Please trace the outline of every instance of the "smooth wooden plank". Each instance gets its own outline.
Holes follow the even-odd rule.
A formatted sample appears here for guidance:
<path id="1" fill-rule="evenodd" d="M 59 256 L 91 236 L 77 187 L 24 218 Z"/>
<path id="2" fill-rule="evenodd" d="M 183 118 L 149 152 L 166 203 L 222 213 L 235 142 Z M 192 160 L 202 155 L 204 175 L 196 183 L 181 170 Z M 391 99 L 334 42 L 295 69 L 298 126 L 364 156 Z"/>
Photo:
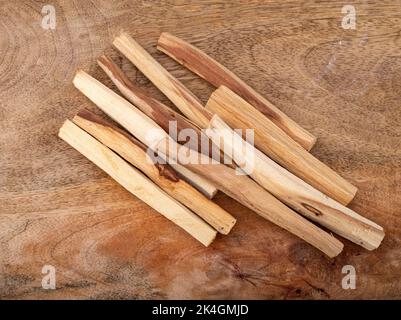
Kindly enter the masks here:
<path id="1" fill-rule="evenodd" d="M 310 150 L 316 142 L 316 137 L 309 133 L 270 102 L 258 93 L 232 72 L 202 51 L 185 41 L 167 32 L 163 32 L 158 41 L 157 48 L 217 87 L 222 85 L 226 86 L 245 99 L 262 113 L 278 127 L 284 131 L 287 135 L 307 150 Z"/>
<path id="2" fill-rule="evenodd" d="M 287 137 L 284 132 L 277 127 L 269 119 L 232 91 L 224 86 L 222 86 L 212 93 L 206 105 L 207 109 L 220 116 L 230 127 L 243 130 L 250 129 L 254 130 L 254 146 L 264 153 L 272 159 L 309 184 L 340 203 L 346 205 L 353 199 L 358 189 L 343 178 L 337 173 L 304 149 L 297 143 Z"/>
<path id="3" fill-rule="evenodd" d="M 216 236 L 216 231 L 193 213 L 160 189 L 156 185 L 113 152 L 69 120 L 67 120 L 59 130 L 59 137 L 61 138 L 94 163 L 130 192 L 170 220 L 182 228 L 205 246 L 209 246 Z"/>
<path id="4" fill-rule="evenodd" d="M 149 158 L 147 147 L 126 132 L 86 110 L 82 110 L 73 118 L 73 122 L 90 134 L 106 146 L 118 154 L 124 159 L 136 167 L 173 198 L 180 202 L 199 216 L 218 231 L 223 234 L 228 234 L 234 225 L 236 221 L 234 217 L 204 196 L 194 188 L 179 177 L 178 173 L 169 165 L 163 163 L 163 159 L 159 158 Z"/>

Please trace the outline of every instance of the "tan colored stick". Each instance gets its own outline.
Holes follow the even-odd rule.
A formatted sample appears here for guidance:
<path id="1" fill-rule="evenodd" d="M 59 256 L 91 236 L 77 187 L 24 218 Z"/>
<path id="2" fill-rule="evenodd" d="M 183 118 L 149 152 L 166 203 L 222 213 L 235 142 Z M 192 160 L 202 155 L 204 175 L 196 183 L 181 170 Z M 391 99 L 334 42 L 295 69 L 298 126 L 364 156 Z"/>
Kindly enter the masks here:
<path id="1" fill-rule="evenodd" d="M 98 60 L 98 65 L 102 68 L 119 90 L 124 97 L 154 121 L 176 141 L 181 144 L 185 144 L 192 149 L 204 153 L 210 157 L 232 166 L 232 162 L 227 159 L 224 162 L 224 153 L 219 150 L 215 145 L 211 144 L 209 138 L 201 131 L 199 127 L 183 116 L 157 100 L 152 98 L 144 90 L 132 83 L 120 68 L 110 59 L 103 55 Z M 197 141 L 182 141 L 185 136 L 181 138 L 181 134 L 188 132 L 188 129 L 198 137 Z M 176 128 L 170 134 L 171 122 L 175 122 Z M 181 167 L 178 170 L 186 170 Z M 204 147 L 208 144 L 208 148 Z"/>
<path id="2" fill-rule="evenodd" d="M 305 150 L 310 150 L 316 142 L 316 138 L 300 126 L 267 100 L 229 70 L 206 54 L 192 45 L 168 33 L 162 33 L 158 41 L 157 48 L 207 81 L 217 87 L 224 85 L 226 86 L 241 96 L 273 122 L 276 126 L 280 128 L 290 137 L 301 145 Z"/>
<path id="3" fill-rule="evenodd" d="M 281 182 L 286 180 L 287 184 L 292 184 L 288 188 L 298 195 L 297 200 L 293 200 L 299 205 L 293 207 L 305 214 L 312 214 L 316 220 L 321 220 L 325 224 L 326 215 L 330 216 L 336 213 L 336 218 L 330 219 L 330 221 L 334 220 L 332 227 L 339 232 L 338 227 L 342 221 L 346 222 L 350 221 L 349 214 L 345 213 L 348 209 L 344 207 L 346 210 L 337 209 L 333 211 L 330 207 L 326 209 L 326 196 L 278 165 L 264 155 L 258 163 L 257 169 L 252 173 L 252 177 L 260 183 L 263 181 L 263 187 L 273 194 L 282 194 L 285 199 L 287 186 Z M 208 110 L 207 113 L 198 100 L 181 99 L 184 97 L 192 95 L 188 89 L 174 78 L 159 64 L 138 44 L 129 36 L 125 34 L 115 39 L 114 43 L 117 48 L 121 48 L 121 52 L 127 56 L 150 80 L 174 102 L 179 109 L 189 117 L 195 117 L 200 114 L 203 116 L 202 123 L 213 118 L 212 114 Z M 381 230 L 373 230 L 373 236 L 371 231 L 365 229 L 356 218 L 355 225 L 356 229 L 341 230 L 341 233 L 347 238 L 369 249 L 373 249 L 379 245 L 384 235 Z M 314 210 L 317 205 L 313 203 L 302 206 L 305 202 L 304 198 L 308 200 L 310 190 L 315 190 L 319 195 L 317 198 L 319 201 L 318 215 Z M 249 158 L 243 158 L 241 150 L 237 150 L 233 147 L 236 164 L 241 167 L 242 163 L 249 163 Z M 269 181 L 265 181 L 264 176 L 269 176 Z M 357 213 L 352 214 L 356 217 L 360 217 Z M 193 121 L 197 120 L 194 118 L 189 118 Z M 341 218 L 339 223 L 337 217 Z M 218 145 L 220 141 L 215 141 Z M 165 82 L 160 83 L 161 79 Z M 172 88 L 180 88 L 175 90 Z"/>
<path id="4" fill-rule="evenodd" d="M 179 149 L 182 153 L 191 155 L 188 163 L 184 166 L 218 184 L 220 189 L 238 201 L 267 219 L 303 239 L 329 256 L 333 257 L 339 254 L 343 247 L 342 243 L 305 219 L 280 202 L 247 176 L 243 175 L 237 175 L 234 169 L 221 164 L 210 164 L 212 160 L 203 154 L 199 154 L 194 151 L 190 152 L 184 145 L 180 147 L 152 120 L 131 104 L 95 79 L 81 70 L 74 78 L 74 85 L 101 109 L 143 143 L 152 149 L 160 151 L 175 160 L 179 160 L 174 152 L 169 151 Z M 175 148 L 168 148 L 166 142 Z"/>
<path id="5" fill-rule="evenodd" d="M 207 246 L 213 241 L 216 235 L 216 231 L 202 220 L 185 207 L 168 195 L 142 174 L 106 147 L 70 121 L 67 120 L 60 129 L 59 136 L 61 138 L 103 170 L 126 189 L 133 194 L 170 220 L 185 230 L 204 245 Z"/>
<path id="6" fill-rule="evenodd" d="M 213 141 L 221 141 L 224 145 L 224 151 L 229 153 L 238 165 L 245 166 L 250 169 L 248 172 L 252 178 L 279 199 L 297 211 L 344 237 L 360 245 L 369 250 L 373 250 L 379 246 L 384 236 L 383 228 L 371 221 L 359 215 L 350 209 L 333 200 L 281 167 L 257 149 L 247 143 L 225 123 L 222 119 L 215 115 L 212 120 L 210 126 L 213 130 L 207 132 L 211 138 L 217 138 Z"/>
<path id="7" fill-rule="evenodd" d="M 146 146 L 122 130 L 88 111 L 82 110 L 74 117 L 73 122 L 79 126 L 94 137 L 144 173 L 155 183 L 172 197 L 187 207 L 202 218 L 222 234 L 228 234 L 235 223 L 236 219 L 216 204 L 208 199 L 195 189 L 184 181 L 180 179 L 176 172 L 167 164 L 162 164 L 160 159 L 152 159 L 160 161 L 155 163 L 148 157 Z"/>
<path id="8" fill-rule="evenodd" d="M 131 61 L 155 86 L 169 98 L 186 117 L 201 128 L 206 128 L 213 115 L 205 109 L 201 102 L 180 82 L 166 70 L 144 49 L 133 39 L 127 33 L 123 33 L 114 39 L 113 45 Z"/>
<path id="9" fill-rule="evenodd" d="M 358 189 L 344 179 L 333 170 L 320 161 L 294 141 L 288 138 L 286 134 L 261 113 L 239 96 L 225 86 L 222 86 L 213 92 L 206 106 L 208 110 L 220 116 L 231 128 L 243 129 L 254 128 L 254 146 L 284 167 L 314 187 L 340 203 L 346 205 L 351 201 Z"/>

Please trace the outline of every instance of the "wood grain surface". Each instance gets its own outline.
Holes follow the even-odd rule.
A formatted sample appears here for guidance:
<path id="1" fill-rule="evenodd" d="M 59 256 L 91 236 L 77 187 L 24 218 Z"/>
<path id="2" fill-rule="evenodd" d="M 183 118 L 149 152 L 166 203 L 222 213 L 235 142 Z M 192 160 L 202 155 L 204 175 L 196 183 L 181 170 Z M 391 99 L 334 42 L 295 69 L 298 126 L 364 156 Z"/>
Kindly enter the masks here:
<path id="1" fill-rule="evenodd" d="M 113 1 L 103 0 L 81 1 L 0 1 L 0 297 L 4 299 L 59 299 L 236 298 L 311 299 L 401 298 L 401 1 L 352 1 L 357 13 L 356 30 L 345 30 L 341 26 L 343 2 L 331 1 Z M 258 216 L 224 195 L 217 194 L 215 201 L 238 219 L 229 236 L 219 236 L 207 249 L 129 193 L 81 155 L 56 136 L 62 123 L 84 107 L 100 113 L 71 83 L 75 71 L 80 67 L 115 90 L 111 82 L 95 62 L 104 51 L 114 59 L 131 79 L 168 105 L 169 101 L 129 62 L 112 49 L 112 39 L 122 30 L 127 31 L 165 67 L 205 103 L 214 88 L 155 49 L 157 40 L 162 31 L 170 32 L 194 44 L 233 71 L 318 139 L 312 153 L 360 189 L 349 207 L 385 227 L 386 236 L 379 249 L 370 252 L 343 239 L 345 246 L 343 253 L 331 260 L 309 245 Z M 57 21 L 56 30 L 43 30 L 41 8 L 47 4 L 55 5 Z M 341 285 L 344 265 L 353 265 L 356 271 L 356 290 L 344 290 Z M 56 290 L 42 289 L 43 265 L 53 265 L 56 269 Z"/>

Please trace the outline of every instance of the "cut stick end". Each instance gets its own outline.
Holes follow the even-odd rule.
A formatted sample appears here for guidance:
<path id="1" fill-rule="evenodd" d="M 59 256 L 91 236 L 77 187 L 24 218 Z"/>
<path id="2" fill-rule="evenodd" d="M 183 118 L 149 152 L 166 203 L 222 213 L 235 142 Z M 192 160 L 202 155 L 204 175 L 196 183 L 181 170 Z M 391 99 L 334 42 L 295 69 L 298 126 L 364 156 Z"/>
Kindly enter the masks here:
<path id="1" fill-rule="evenodd" d="M 306 143 L 305 144 L 305 148 L 307 151 L 311 151 L 312 149 L 315 145 L 317 141 L 317 137 L 311 135 L 308 142 Z"/>
<path id="2" fill-rule="evenodd" d="M 331 250 L 326 252 L 327 255 L 331 258 L 333 258 L 337 256 L 343 251 L 344 245 L 342 242 L 338 241 L 336 241 L 335 244 L 336 245 L 332 247 Z"/>
<path id="3" fill-rule="evenodd" d="M 157 49 L 162 51 L 163 47 L 163 44 L 168 42 L 172 39 L 176 39 L 171 33 L 167 32 L 162 32 L 160 35 L 160 36 L 157 43 Z"/>
<path id="4" fill-rule="evenodd" d="M 127 32 L 123 31 L 119 34 L 119 35 L 115 37 L 113 41 L 113 45 L 117 48 L 119 48 L 119 44 L 126 42 L 127 40 L 132 41 L 134 41 L 130 35 Z"/>
<path id="5" fill-rule="evenodd" d="M 223 226 L 218 229 L 217 231 L 222 234 L 227 235 L 229 234 L 236 223 L 236 219 L 234 219 L 228 223 L 227 224 L 227 225 L 223 227 Z"/>
<path id="6" fill-rule="evenodd" d="M 340 254 L 343 250 L 344 248 L 344 244 L 339 240 L 331 234 L 326 234 L 329 239 L 329 241 L 328 242 L 326 238 L 326 245 L 321 247 L 318 245 L 315 246 L 324 253 L 330 258 L 334 258 Z"/>
<path id="7" fill-rule="evenodd" d="M 165 31 L 161 33 L 158 41 L 160 41 L 165 38 L 173 37 L 171 33 Z"/>
<path id="8" fill-rule="evenodd" d="M 82 69 L 78 69 L 73 79 L 73 83 L 75 87 L 79 89 L 81 83 L 83 79 L 87 78 L 88 74 L 83 70 Z"/>
<path id="9" fill-rule="evenodd" d="M 362 246 L 366 249 L 370 251 L 372 251 L 378 248 L 381 244 L 385 236 L 385 232 L 382 230 L 380 230 L 376 229 L 369 241 L 362 244 L 360 245 Z"/>
<path id="10" fill-rule="evenodd" d="M 213 188 L 210 192 L 209 194 L 208 192 L 208 197 L 209 199 L 213 199 L 218 192 L 218 189 L 217 188 Z"/>
<path id="11" fill-rule="evenodd" d="M 214 232 L 214 236 L 210 236 L 206 238 L 205 239 L 200 241 L 205 247 L 208 247 L 215 239 L 217 235 L 217 232 Z"/>
<path id="12" fill-rule="evenodd" d="M 71 125 L 71 121 L 68 119 L 64 121 L 58 132 L 58 137 L 64 140 L 64 132 L 68 126 L 69 127 Z"/>
<path id="13" fill-rule="evenodd" d="M 343 199 L 339 199 L 338 201 L 345 206 L 346 206 L 352 202 L 352 201 L 355 197 L 358 191 L 358 188 L 355 186 L 351 184 L 349 184 L 348 192 L 348 196 Z"/>

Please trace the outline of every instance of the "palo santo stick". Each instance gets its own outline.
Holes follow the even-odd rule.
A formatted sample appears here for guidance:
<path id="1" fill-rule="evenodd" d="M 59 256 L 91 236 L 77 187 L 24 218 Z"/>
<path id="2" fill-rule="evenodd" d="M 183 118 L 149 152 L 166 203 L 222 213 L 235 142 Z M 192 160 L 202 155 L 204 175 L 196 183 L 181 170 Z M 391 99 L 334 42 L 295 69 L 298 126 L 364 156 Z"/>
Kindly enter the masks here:
<path id="1" fill-rule="evenodd" d="M 225 86 L 222 86 L 213 92 L 205 106 L 208 110 L 218 115 L 232 128 L 242 129 L 244 130 L 250 128 L 254 129 L 254 146 L 284 167 L 320 191 L 342 204 L 347 205 L 354 197 L 357 189 L 333 170 L 320 161 L 294 141 L 288 138 L 286 134 L 271 121 L 262 114 L 243 99 Z"/>
<path id="2" fill-rule="evenodd" d="M 213 85 L 217 87 L 224 85 L 238 94 L 246 100 L 286 133 L 290 137 L 307 150 L 310 150 L 316 142 L 316 138 L 300 126 L 281 111 L 244 82 L 233 73 L 222 65 L 194 46 L 168 33 L 163 32 L 159 38 L 157 48 Z"/>
<path id="3" fill-rule="evenodd" d="M 117 94 L 83 71 L 79 71 L 73 81 L 74 85 L 108 115 L 143 143 L 152 149 L 167 155 L 173 161 L 179 161 L 176 153 L 170 151 L 178 149 L 184 154 L 191 156 L 183 165 L 194 172 L 206 177 L 217 185 L 224 192 L 263 217 L 296 235 L 331 257 L 338 255 L 343 249 L 342 243 L 329 234 L 320 229 L 287 207 L 247 176 L 243 175 L 237 175 L 234 169 L 221 164 L 213 164 L 211 159 L 204 155 L 188 149 L 184 146 L 178 147 L 174 140 L 152 120 Z"/>
<path id="4" fill-rule="evenodd" d="M 113 45 L 131 61 L 154 85 L 170 99 L 185 116 L 201 128 L 207 127 L 213 115 L 208 111 L 204 107 L 197 97 L 190 92 L 187 88 L 166 70 L 143 48 L 131 37 L 127 33 L 123 33 L 114 39 Z"/>
<path id="5" fill-rule="evenodd" d="M 228 234 L 235 223 L 236 219 L 216 204 L 208 199 L 194 188 L 184 181 L 180 179 L 176 172 L 167 164 L 162 164 L 160 159 L 150 159 L 148 155 L 146 146 L 122 130 L 88 111 L 82 110 L 73 118 L 73 122 L 130 163 L 140 170 L 146 175 L 155 183 L 172 197 L 187 207 L 207 222 L 219 232 L 223 234 Z M 160 162 L 152 162 L 152 160 L 158 161 Z"/>
<path id="6" fill-rule="evenodd" d="M 231 160 L 224 160 L 224 153 L 219 150 L 216 146 L 212 144 L 207 136 L 201 132 L 199 127 L 183 116 L 157 100 L 152 98 L 142 89 L 134 84 L 114 62 L 103 54 L 97 61 L 99 65 L 105 72 L 116 86 L 123 96 L 135 106 L 153 120 L 176 141 L 181 144 L 185 144 L 190 148 L 199 152 L 203 152 L 211 158 L 218 160 L 227 164 L 233 164 Z M 188 143 L 179 137 L 189 131 L 198 137 L 197 141 Z M 171 122 L 175 122 L 176 128 L 170 134 Z M 179 172 L 186 169 L 177 165 Z M 190 172 L 185 172 L 185 175 L 190 175 Z M 205 148 L 206 143 L 209 147 Z M 181 138 L 188 138 L 186 136 Z"/>
<path id="7" fill-rule="evenodd" d="M 113 152 L 87 133 L 70 121 L 68 119 L 59 130 L 59 137 L 61 138 L 103 170 L 126 189 L 133 194 L 170 220 L 185 230 L 204 245 L 207 246 L 213 241 L 216 235 L 216 231 L 188 209 L 168 195 L 147 178 Z"/>
<path id="8" fill-rule="evenodd" d="M 241 166 L 246 166 L 251 177 L 272 194 L 295 210 L 342 236 L 356 243 L 369 250 L 373 250 L 379 246 L 384 236 L 382 227 L 367 219 L 359 215 L 350 209 L 333 200 L 281 167 L 257 149 L 246 142 L 226 124 L 219 116 L 215 115 L 212 120 L 210 126 L 213 129 L 207 132 L 214 142 L 221 141 L 224 145 L 224 151 L 229 153 L 237 164 Z"/>

